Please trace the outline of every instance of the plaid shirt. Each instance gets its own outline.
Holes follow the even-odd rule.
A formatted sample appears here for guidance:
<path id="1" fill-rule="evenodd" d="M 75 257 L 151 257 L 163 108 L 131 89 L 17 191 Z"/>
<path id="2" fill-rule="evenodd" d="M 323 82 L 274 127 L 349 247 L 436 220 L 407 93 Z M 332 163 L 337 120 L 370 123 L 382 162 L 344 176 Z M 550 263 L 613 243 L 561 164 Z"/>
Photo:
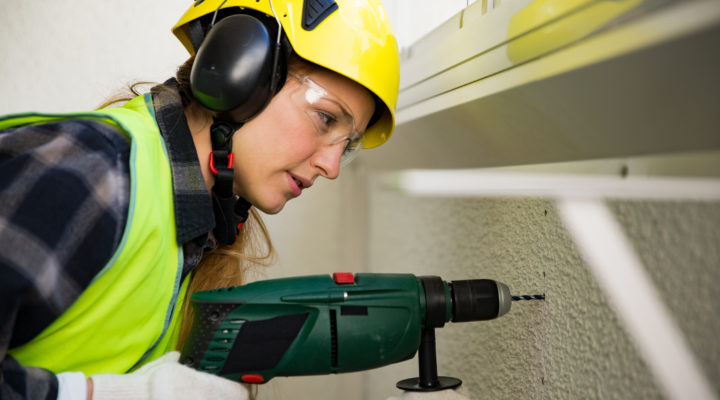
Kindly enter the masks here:
<path id="1" fill-rule="evenodd" d="M 129 142 L 125 135 L 104 122 L 76 119 L 2 130 L 0 134 L 0 399 L 55 399 L 57 395 L 57 378 L 49 370 L 21 365 L 6 351 L 32 339 L 71 306 L 116 251 L 125 229 L 129 195 Z M 204 249 L 214 245 L 208 234 L 214 226 L 212 206 L 202 175 L 193 141 L 184 114 L 175 80 L 151 89 L 157 122 L 165 141 L 172 170 L 177 238 L 184 251 L 183 275 L 189 273 L 199 262 Z"/>

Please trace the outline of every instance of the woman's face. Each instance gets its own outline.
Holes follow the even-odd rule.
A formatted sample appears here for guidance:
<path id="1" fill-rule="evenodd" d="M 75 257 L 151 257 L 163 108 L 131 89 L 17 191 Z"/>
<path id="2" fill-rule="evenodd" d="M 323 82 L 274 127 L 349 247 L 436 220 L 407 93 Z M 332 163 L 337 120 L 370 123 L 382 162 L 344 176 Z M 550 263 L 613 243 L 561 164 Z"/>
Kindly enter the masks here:
<path id="1" fill-rule="evenodd" d="M 302 192 L 310 187 L 319 175 L 333 180 L 339 175 L 340 159 L 347 142 L 346 137 L 358 132 L 364 132 L 374 111 L 374 101 L 369 91 L 357 83 L 327 70 L 314 70 L 304 73 L 290 74 L 284 86 L 260 114 L 246 123 L 233 135 L 235 193 L 247 200 L 265 213 L 274 214 L 280 211 L 288 200 L 299 196 Z"/>

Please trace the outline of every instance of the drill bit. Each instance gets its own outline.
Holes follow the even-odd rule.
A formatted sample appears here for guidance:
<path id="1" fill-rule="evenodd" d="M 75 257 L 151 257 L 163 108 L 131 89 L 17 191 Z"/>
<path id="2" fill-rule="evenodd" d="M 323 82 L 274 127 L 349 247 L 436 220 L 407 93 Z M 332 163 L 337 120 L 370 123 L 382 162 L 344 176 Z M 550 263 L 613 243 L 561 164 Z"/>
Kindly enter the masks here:
<path id="1" fill-rule="evenodd" d="M 531 300 L 545 300 L 545 295 L 543 294 L 536 294 L 532 295 L 526 295 L 512 296 L 512 301 Z"/>

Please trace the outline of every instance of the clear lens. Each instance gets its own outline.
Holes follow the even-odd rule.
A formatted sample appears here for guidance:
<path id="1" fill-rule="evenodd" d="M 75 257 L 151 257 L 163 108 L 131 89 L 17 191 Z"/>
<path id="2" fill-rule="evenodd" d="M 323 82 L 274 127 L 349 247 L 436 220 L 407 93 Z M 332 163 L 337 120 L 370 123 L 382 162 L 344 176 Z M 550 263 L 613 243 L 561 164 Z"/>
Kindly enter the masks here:
<path id="1" fill-rule="evenodd" d="M 340 162 L 340 166 L 343 167 L 349 163 L 358 155 L 360 151 L 363 147 L 364 141 L 364 134 L 358 134 L 357 136 L 348 140 L 346 145 L 343 151 Z"/>
<path id="2" fill-rule="evenodd" d="M 308 123 L 316 133 L 319 140 L 326 145 L 334 145 L 345 141 L 345 143 L 341 159 L 341 166 L 347 165 L 350 161 L 356 157 L 364 142 L 364 134 L 357 131 L 353 118 L 347 106 L 339 99 L 333 96 L 319 85 L 307 77 L 290 75 L 301 83 L 291 94 L 292 101 L 300 110 Z"/>

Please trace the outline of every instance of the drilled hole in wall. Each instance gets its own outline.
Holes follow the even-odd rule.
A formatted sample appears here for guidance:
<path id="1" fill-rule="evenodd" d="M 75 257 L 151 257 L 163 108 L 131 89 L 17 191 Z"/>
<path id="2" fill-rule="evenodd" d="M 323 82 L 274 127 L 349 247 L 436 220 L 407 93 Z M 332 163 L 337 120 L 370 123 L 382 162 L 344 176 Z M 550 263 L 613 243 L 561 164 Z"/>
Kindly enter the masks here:
<path id="1" fill-rule="evenodd" d="M 620 170 L 620 176 L 624 178 L 625 178 L 628 176 L 629 172 L 629 168 L 627 165 L 623 165 Z"/>

